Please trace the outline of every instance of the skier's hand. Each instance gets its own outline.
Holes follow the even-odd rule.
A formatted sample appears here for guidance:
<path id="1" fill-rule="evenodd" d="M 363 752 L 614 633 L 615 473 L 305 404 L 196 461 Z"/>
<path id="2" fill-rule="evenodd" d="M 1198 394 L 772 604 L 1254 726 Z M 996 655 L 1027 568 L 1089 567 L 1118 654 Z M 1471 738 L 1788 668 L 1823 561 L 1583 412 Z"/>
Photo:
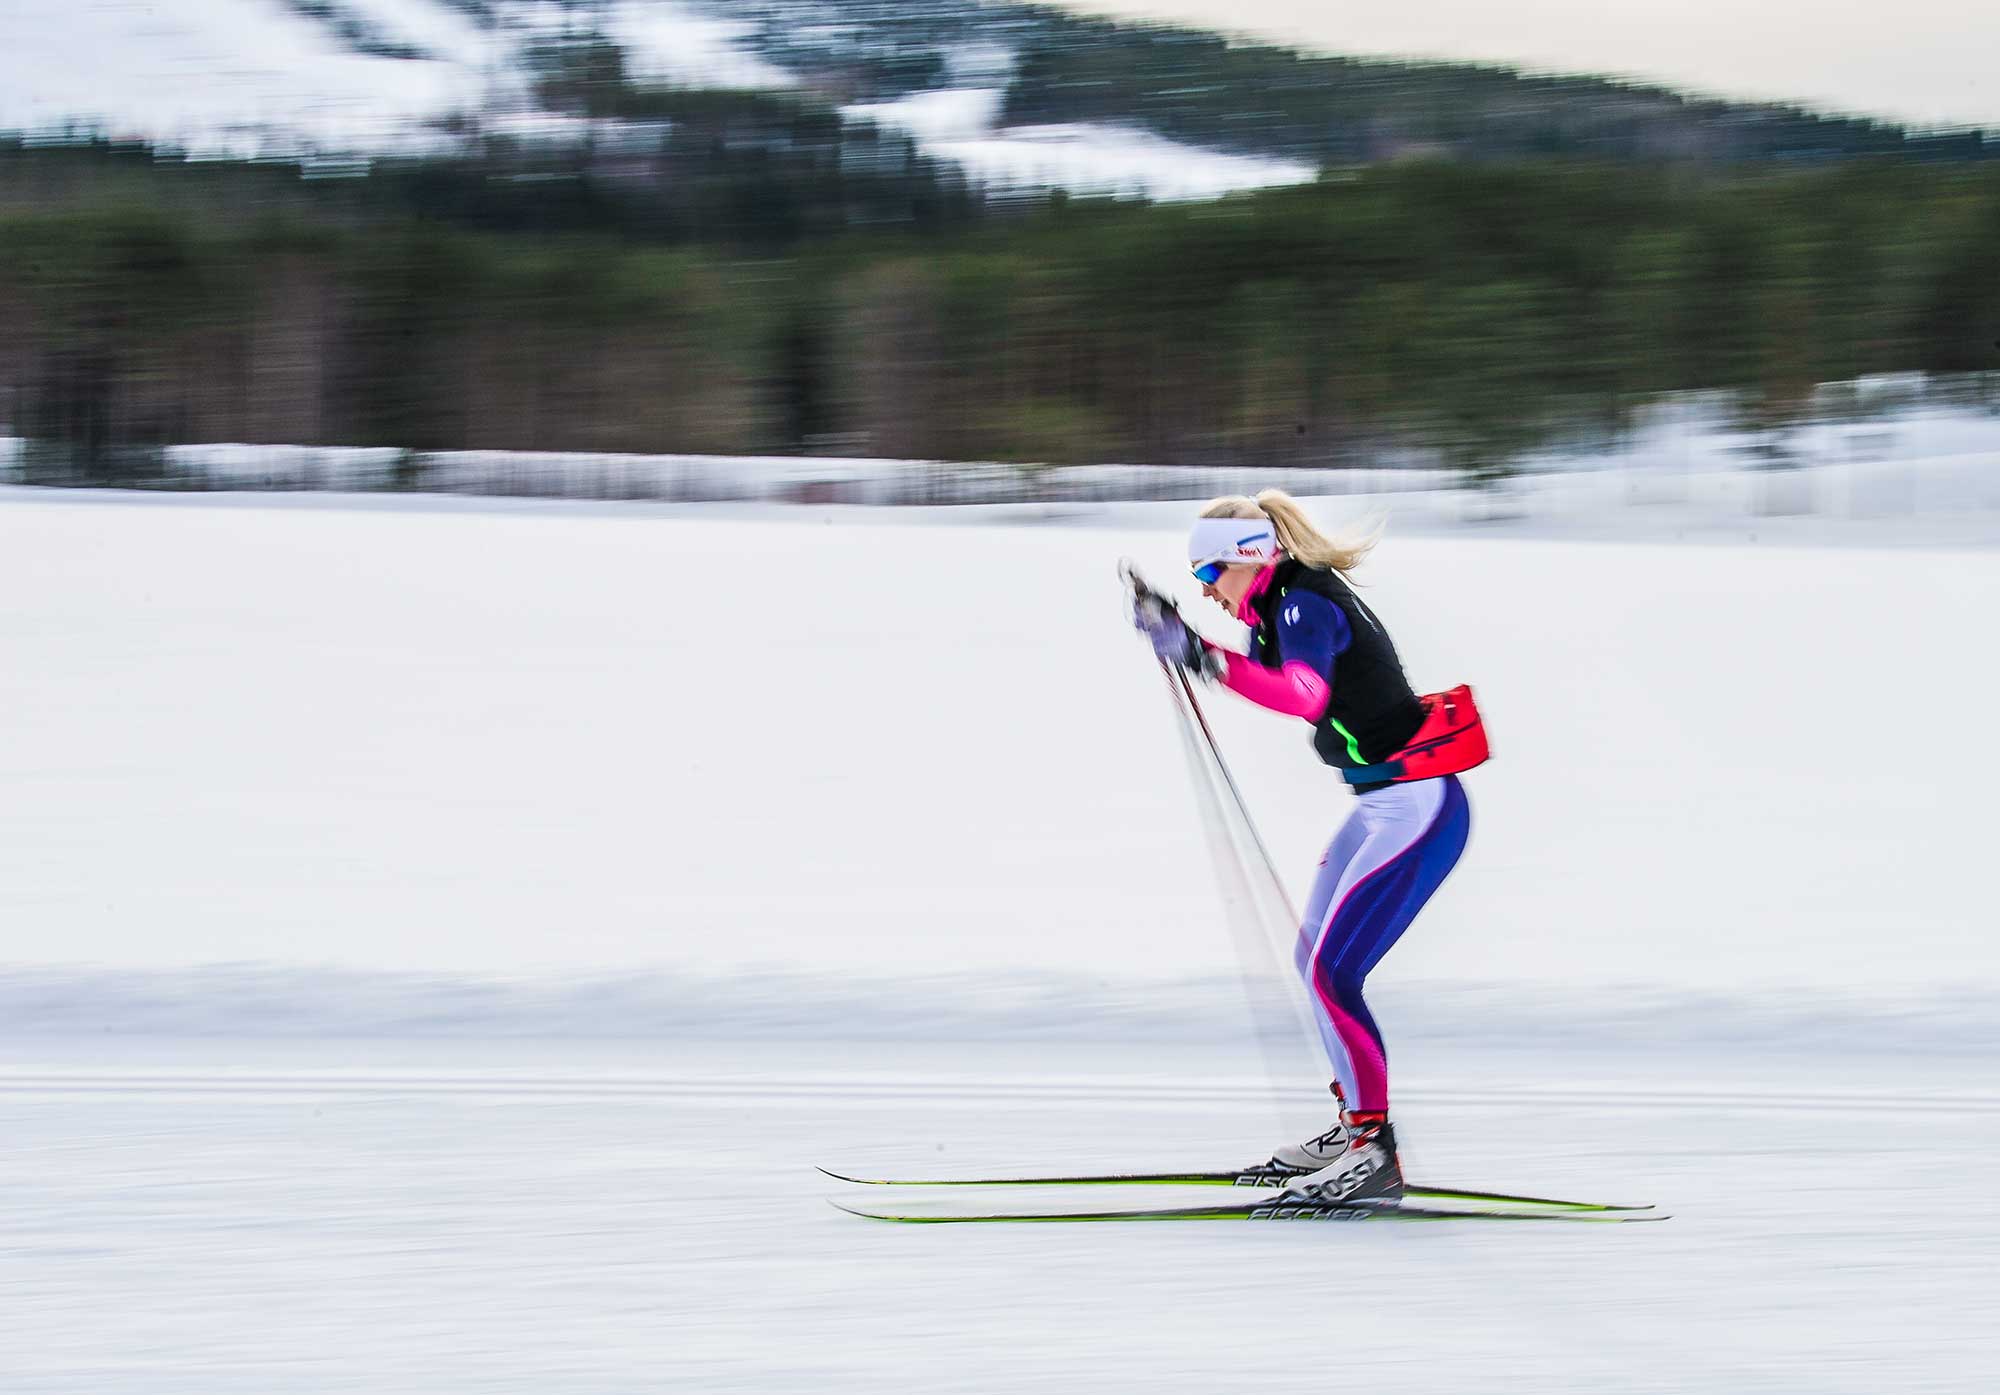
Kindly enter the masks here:
<path id="1" fill-rule="evenodd" d="M 1173 601 L 1153 591 L 1135 576 L 1132 580 L 1132 617 L 1135 628 L 1146 637 L 1161 661 L 1180 665 L 1205 681 L 1213 680 L 1222 672 L 1226 662 L 1221 654 L 1210 646 L 1185 623 Z"/>

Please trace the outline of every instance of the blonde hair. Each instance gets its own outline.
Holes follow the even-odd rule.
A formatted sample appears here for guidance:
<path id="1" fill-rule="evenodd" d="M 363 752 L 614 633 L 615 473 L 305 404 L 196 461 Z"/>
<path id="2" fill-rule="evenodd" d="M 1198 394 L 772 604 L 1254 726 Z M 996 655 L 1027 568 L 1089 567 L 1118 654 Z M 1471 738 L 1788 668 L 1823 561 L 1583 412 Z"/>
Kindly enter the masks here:
<path id="1" fill-rule="evenodd" d="M 1254 496 L 1224 496 L 1211 501 L 1201 509 L 1201 518 L 1267 518 L 1273 526 L 1281 546 L 1288 555 L 1305 564 L 1346 573 L 1358 566 L 1381 538 L 1380 524 L 1366 532 L 1328 536 L 1314 525 L 1296 500 L 1282 490 L 1267 489 Z"/>

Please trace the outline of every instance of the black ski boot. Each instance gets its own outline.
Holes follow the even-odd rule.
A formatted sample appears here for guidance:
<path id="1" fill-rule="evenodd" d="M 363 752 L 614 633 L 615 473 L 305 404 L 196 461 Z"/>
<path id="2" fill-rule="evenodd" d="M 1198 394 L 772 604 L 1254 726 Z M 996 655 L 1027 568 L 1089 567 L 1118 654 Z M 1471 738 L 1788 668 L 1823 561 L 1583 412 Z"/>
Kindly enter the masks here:
<path id="1" fill-rule="evenodd" d="M 1314 1172 L 1286 1183 L 1286 1197 L 1309 1203 L 1332 1206 L 1362 1203 L 1396 1203 L 1405 1190 L 1392 1127 L 1384 1113 L 1346 1115 L 1343 1121 L 1348 1138 L 1341 1156 Z"/>

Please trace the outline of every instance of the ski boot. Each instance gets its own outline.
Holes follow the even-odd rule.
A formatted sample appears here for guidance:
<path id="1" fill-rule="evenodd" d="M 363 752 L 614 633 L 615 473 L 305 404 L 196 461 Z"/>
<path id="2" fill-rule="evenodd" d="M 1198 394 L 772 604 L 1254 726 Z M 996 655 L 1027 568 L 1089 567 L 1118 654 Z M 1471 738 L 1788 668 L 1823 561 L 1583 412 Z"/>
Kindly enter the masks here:
<path id="1" fill-rule="evenodd" d="M 1336 1099 L 1336 1120 L 1330 1129 L 1304 1142 L 1281 1147 L 1265 1162 L 1247 1170 L 1244 1176 L 1257 1178 L 1259 1184 L 1276 1185 L 1317 1172 L 1345 1155 L 1349 1141 L 1344 1095 L 1336 1081 L 1328 1087 Z"/>
<path id="2" fill-rule="evenodd" d="M 1318 1205 L 1393 1204 L 1402 1198 L 1404 1182 L 1397 1154 L 1394 1131 L 1385 1113 L 1348 1114 L 1343 1116 L 1347 1144 L 1341 1156 L 1316 1171 L 1286 1183 L 1285 1199 Z"/>

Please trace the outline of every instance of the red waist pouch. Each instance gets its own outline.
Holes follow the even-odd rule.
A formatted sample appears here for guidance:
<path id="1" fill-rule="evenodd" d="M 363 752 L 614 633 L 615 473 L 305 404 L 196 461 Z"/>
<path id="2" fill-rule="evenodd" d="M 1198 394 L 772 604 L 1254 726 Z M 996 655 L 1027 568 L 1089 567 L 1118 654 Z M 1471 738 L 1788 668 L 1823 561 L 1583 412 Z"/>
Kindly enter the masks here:
<path id="1" fill-rule="evenodd" d="M 1443 693 L 1422 695 L 1426 718 L 1411 740 L 1383 762 L 1356 769 L 1343 769 L 1343 778 L 1350 784 L 1415 781 L 1466 771 L 1486 761 L 1491 756 L 1487 735 L 1469 685 L 1460 685 Z"/>

